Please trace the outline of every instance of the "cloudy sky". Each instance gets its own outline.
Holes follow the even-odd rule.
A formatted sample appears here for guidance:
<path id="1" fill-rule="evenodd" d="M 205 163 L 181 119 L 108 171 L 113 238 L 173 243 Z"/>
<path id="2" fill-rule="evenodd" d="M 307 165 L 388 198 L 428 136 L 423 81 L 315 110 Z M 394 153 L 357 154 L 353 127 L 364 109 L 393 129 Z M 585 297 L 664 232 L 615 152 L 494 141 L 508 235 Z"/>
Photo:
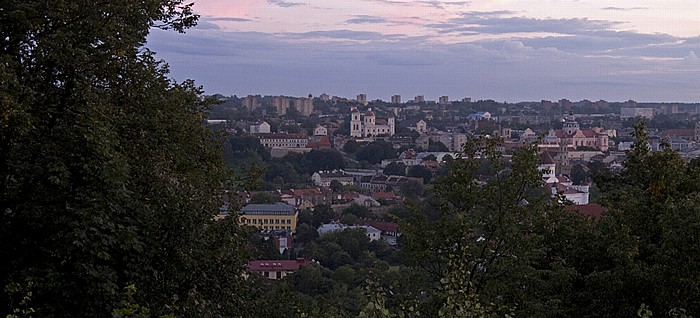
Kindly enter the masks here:
<path id="1" fill-rule="evenodd" d="M 154 30 L 146 45 L 170 64 L 172 76 L 178 80 L 193 79 L 209 93 L 244 96 L 249 94 L 298 96 L 326 94 L 352 98 L 365 92 L 369 99 L 390 100 L 390 95 L 401 94 L 404 101 L 423 94 L 429 101 L 446 94 L 453 100 L 466 97 L 510 102 L 560 98 L 619 101 L 627 100 L 700 102 L 700 1 L 696 0 L 442 0 L 195 0 L 195 10 L 201 17 L 198 26 L 184 34 Z"/>

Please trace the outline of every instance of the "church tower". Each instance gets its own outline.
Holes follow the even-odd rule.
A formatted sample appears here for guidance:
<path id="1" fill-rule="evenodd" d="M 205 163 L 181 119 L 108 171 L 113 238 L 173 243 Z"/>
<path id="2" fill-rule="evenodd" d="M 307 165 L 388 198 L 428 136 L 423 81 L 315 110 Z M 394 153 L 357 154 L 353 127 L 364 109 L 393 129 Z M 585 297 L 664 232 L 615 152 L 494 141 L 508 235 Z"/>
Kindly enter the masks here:
<path id="1" fill-rule="evenodd" d="M 351 115 L 350 128 L 350 136 L 353 137 L 362 137 L 362 123 L 360 117 L 360 112 L 357 108 L 353 108 L 352 111 Z"/>
<path id="2" fill-rule="evenodd" d="M 569 115 L 567 116 L 563 125 L 563 130 L 567 136 L 571 136 L 575 134 L 580 128 L 578 122 L 577 123 L 573 114 L 573 111 L 570 111 Z"/>
<path id="3" fill-rule="evenodd" d="M 389 114 L 389 116 L 387 120 L 390 131 L 390 136 L 393 136 L 395 133 L 395 117 L 391 114 Z"/>

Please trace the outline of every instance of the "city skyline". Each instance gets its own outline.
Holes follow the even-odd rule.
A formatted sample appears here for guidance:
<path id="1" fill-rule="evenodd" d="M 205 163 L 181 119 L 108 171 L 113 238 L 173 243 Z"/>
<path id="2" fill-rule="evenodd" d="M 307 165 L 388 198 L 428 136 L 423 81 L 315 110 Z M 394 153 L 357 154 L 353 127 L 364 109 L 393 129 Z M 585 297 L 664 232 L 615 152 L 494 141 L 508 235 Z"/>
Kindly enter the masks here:
<path id="1" fill-rule="evenodd" d="M 153 30 L 147 45 L 170 64 L 172 76 L 179 81 L 191 78 L 209 94 L 217 93 L 244 96 L 248 94 L 304 96 L 324 93 L 348 97 L 365 92 L 369 99 L 389 100 L 392 95 L 400 95 L 407 99 L 420 94 L 431 100 L 447 94 L 453 101 L 466 97 L 499 101 L 581 99 L 622 101 L 631 99 L 643 102 L 700 102 L 700 15 L 700 3 L 695 1 L 636 1 L 632 7 L 629 1 L 594 1 L 556 0 L 523 2 L 519 1 L 406 1 L 396 0 L 318 1 L 246 0 L 234 1 L 199 0 L 193 8 L 201 17 L 198 26 L 184 34 Z"/>

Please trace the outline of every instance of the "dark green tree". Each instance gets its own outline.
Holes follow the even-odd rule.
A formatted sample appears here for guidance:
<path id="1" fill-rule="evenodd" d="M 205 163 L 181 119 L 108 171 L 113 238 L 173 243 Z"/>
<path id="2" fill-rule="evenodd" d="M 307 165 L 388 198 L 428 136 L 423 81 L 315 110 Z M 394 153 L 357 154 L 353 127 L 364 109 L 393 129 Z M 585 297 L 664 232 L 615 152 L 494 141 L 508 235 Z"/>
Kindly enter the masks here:
<path id="1" fill-rule="evenodd" d="M 429 183 L 432 178 L 432 173 L 429 169 L 422 165 L 416 165 L 409 167 L 409 168 L 407 172 L 407 176 L 417 178 L 422 178 L 424 183 L 425 184 Z"/>
<path id="2" fill-rule="evenodd" d="M 392 162 L 385 167 L 383 171 L 384 175 L 391 175 L 404 176 L 406 173 L 406 165 L 401 162 Z"/>
<path id="3" fill-rule="evenodd" d="M 347 153 L 352 154 L 356 153 L 360 148 L 360 145 L 354 140 L 348 140 L 343 147 L 343 151 Z"/>
<path id="4" fill-rule="evenodd" d="M 159 63 L 144 45 L 151 28 L 174 29 L 181 32 L 197 22 L 190 6 L 179 0 L 112 1 L 100 3 L 62 0 L 54 1 L 4 1 L 0 6 L 0 170 L 0 301 L 0 315 L 7 315 L 31 286 L 31 307 L 44 317 L 106 317 L 121 307 L 128 285 L 133 301 L 147 306 L 152 316 L 170 315 L 194 317 L 246 316 L 250 298 L 241 275 L 246 259 L 246 240 L 236 217 L 217 222 L 212 219 L 222 203 L 223 188 L 228 181 L 220 147 L 222 140 L 214 140 L 212 131 L 202 125 L 209 102 L 201 97 L 201 90 L 189 81 L 178 84 L 169 78 L 166 64 Z"/>
<path id="5" fill-rule="evenodd" d="M 413 180 L 411 180 L 402 184 L 401 184 L 400 188 L 401 194 L 408 198 L 423 197 L 424 187 L 419 181 Z"/>
<path id="6" fill-rule="evenodd" d="M 583 165 L 577 164 L 572 167 L 570 174 L 571 180 L 574 185 L 580 185 L 586 182 L 589 178 L 588 173 L 586 170 Z"/>
<path id="7" fill-rule="evenodd" d="M 635 142 L 632 149 L 627 154 L 628 158 L 619 174 L 598 174 L 595 181 L 602 191 L 600 202 L 610 208 L 601 222 L 601 246 L 606 246 L 601 257 L 606 262 L 601 262 L 596 271 L 587 277 L 590 290 L 597 290 L 601 292 L 591 293 L 590 308 L 596 308 L 605 316 L 611 317 L 636 311 L 643 302 L 655 313 L 671 316 L 670 311 L 683 308 L 690 313 L 700 313 L 700 282 L 696 279 L 700 273 L 700 254 L 696 253 L 700 248 L 700 242 L 695 234 L 700 228 L 700 211 L 697 202 L 700 191 L 700 171 L 695 163 L 686 165 L 678 153 L 669 149 L 667 144 L 663 151 L 651 152 L 647 143 L 648 136 L 644 122 L 640 121 L 635 126 Z"/>
<path id="8" fill-rule="evenodd" d="M 430 315 L 459 316 L 476 308 L 485 308 L 483 315 L 497 313 L 502 316 L 515 310 L 516 316 L 564 316 L 569 308 L 568 302 L 572 297 L 564 292 L 572 287 L 575 271 L 562 259 L 570 253 L 565 247 L 548 248 L 547 242 L 558 242 L 580 227 L 569 225 L 587 221 L 578 215 L 564 211 L 560 206 L 551 204 L 550 195 L 542 188 L 541 173 L 537 170 L 538 158 L 536 145 L 528 145 L 514 153 L 511 164 L 505 165 L 498 150 L 499 140 L 481 138 L 470 140 L 465 147 L 465 157 L 452 162 L 448 175 L 437 181 L 433 190 L 435 196 L 424 202 L 422 207 L 407 221 L 401 222 L 403 251 L 407 262 L 429 273 L 439 287 L 433 291 L 431 299 L 425 300 L 421 311 Z M 479 174 L 484 159 L 490 162 L 488 178 Z M 429 216 L 424 209 L 437 211 L 438 215 Z"/>

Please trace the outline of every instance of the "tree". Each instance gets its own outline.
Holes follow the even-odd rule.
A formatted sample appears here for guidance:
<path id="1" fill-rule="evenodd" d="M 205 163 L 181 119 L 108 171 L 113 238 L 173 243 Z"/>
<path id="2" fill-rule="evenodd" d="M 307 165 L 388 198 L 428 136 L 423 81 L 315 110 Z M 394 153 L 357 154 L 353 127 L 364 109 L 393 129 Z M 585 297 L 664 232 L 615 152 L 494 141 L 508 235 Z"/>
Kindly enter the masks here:
<path id="1" fill-rule="evenodd" d="M 409 263 L 431 275 L 440 288 L 429 292 L 433 296 L 425 301 L 420 311 L 430 316 L 459 316 L 461 312 L 481 307 L 500 316 L 515 311 L 516 316 L 551 316 L 564 315 L 573 297 L 563 291 L 572 288 L 574 272 L 568 264 L 570 251 L 556 244 L 579 229 L 586 220 L 575 214 L 567 212 L 550 200 L 550 195 L 542 188 L 541 173 L 537 170 L 538 158 L 536 145 L 527 145 L 513 153 L 511 165 L 506 166 L 498 149 L 499 139 L 471 139 L 465 146 L 465 156 L 453 161 L 448 174 L 437 181 L 433 190 L 436 195 L 425 202 L 431 205 L 422 207 L 407 221 L 401 221 L 404 257 Z M 478 173 L 486 159 L 490 173 L 483 177 Z M 429 217 L 422 209 L 437 211 L 437 217 Z"/>
<path id="2" fill-rule="evenodd" d="M 382 141 L 375 141 L 360 149 L 359 150 L 356 155 L 356 159 L 359 161 L 366 161 L 372 164 L 376 164 L 381 162 L 382 160 L 392 158 L 396 158 L 397 154 L 395 150 L 392 145 L 386 142 Z"/>
<path id="3" fill-rule="evenodd" d="M 692 251 L 700 250 L 700 243 L 696 236 L 700 222 L 700 210 L 697 204 L 697 199 L 700 192 L 700 171 L 694 163 L 686 165 L 680 155 L 667 147 L 659 152 L 651 152 L 647 143 L 648 136 L 645 123 L 641 121 L 635 125 L 635 142 L 631 150 L 627 152 L 628 159 L 624 164 L 624 169 L 618 174 L 596 174 L 595 181 L 602 191 L 601 203 L 610 209 L 602 220 L 600 226 L 601 233 L 600 246 L 605 246 L 603 255 L 598 256 L 605 262 L 600 262 L 596 271 L 587 277 L 590 290 L 601 290 L 592 294 L 590 304 L 602 305 L 597 309 L 611 316 L 635 311 L 642 303 L 649 304 L 649 309 L 654 312 L 666 313 L 677 308 L 682 308 L 692 313 L 700 312 L 700 305 L 696 300 L 700 298 L 700 283 L 696 279 L 700 273 L 700 255 Z M 680 287 L 684 292 L 678 293 Z"/>
<path id="4" fill-rule="evenodd" d="M 400 186 L 400 190 L 401 192 L 404 196 L 409 198 L 414 197 L 419 197 L 423 196 L 424 189 L 423 185 L 419 182 L 415 180 L 411 180 L 409 181 L 404 183 Z"/>
<path id="5" fill-rule="evenodd" d="M 437 157 L 433 154 L 430 154 L 428 155 L 422 159 L 425 161 L 437 161 Z"/>
<path id="6" fill-rule="evenodd" d="M 360 145 L 354 140 L 348 140 L 343 147 L 343 151 L 347 153 L 352 154 L 356 153 L 360 148 Z"/>
<path id="7" fill-rule="evenodd" d="M 251 196 L 250 201 L 249 203 L 254 204 L 270 204 L 278 202 L 280 202 L 280 198 L 278 195 L 274 195 L 266 192 L 258 192 Z"/>
<path id="8" fill-rule="evenodd" d="M 372 214 L 371 210 L 367 207 L 356 204 L 352 204 L 352 205 L 344 209 L 342 212 L 343 215 L 351 214 L 359 218 L 369 218 L 373 215 Z"/>
<path id="9" fill-rule="evenodd" d="M 392 162 L 385 167 L 383 171 L 384 176 L 385 175 L 391 175 L 404 176 L 406 172 L 406 165 L 401 162 Z"/>
<path id="10" fill-rule="evenodd" d="M 431 152 L 448 152 L 449 150 L 447 146 L 443 143 L 439 141 L 435 141 L 430 140 L 429 143 L 428 151 Z"/>
<path id="11" fill-rule="evenodd" d="M 340 181 L 336 180 L 332 180 L 330 183 L 329 187 L 333 192 L 338 193 L 342 192 L 343 190 L 343 185 Z"/>
<path id="12" fill-rule="evenodd" d="M 212 219 L 222 203 L 223 188 L 229 181 L 221 154 L 221 140 L 213 139 L 213 132 L 201 124 L 210 102 L 201 96 L 202 91 L 190 81 L 177 84 L 168 77 L 167 65 L 158 62 L 144 44 L 151 28 L 174 29 L 181 32 L 197 22 L 190 6 L 179 0 L 111 1 L 99 4 L 64 0 L 50 1 L 4 1 L 0 10 L 0 115 L 0 205 L 3 211 L 0 221 L 0 316 L 9 314 L 31 285 L 31 306 L 47 317 L 108 317 L 119 307 L 129 285 L 133 301 L 147 306 L 153 316 L 170 315 L 195 317 L 246 316 L 248 295 L 246 284 L 241 278 L 248 251 L 243 231 L 234 217 L 217 223 Z"/>
<path id="13" fill-rule="evenodd" d="M 432 178 L 432 173 L 429 169 L 424 166 L 420 165 L 416 165 L 409 167 L 407 174 L 410 177 L 421 178 L 423 179 L 423 183 L 425 184 L 429 183 Z"/>
<path id="14" fill-rule="evenodd" d="M 336 213 L 330 205 L 318 205 L 313 209 L 312 225 L 317 229 L 320 225 L 329 223 L 336 217 Z"/>
<path id="15" fill-rule="evenodd" d="M 309 163 L 308 171 L 304 171 L 310 174 L 315 172 L 324 170 L 329 171 L 341 169 L 345 168 L 345 160 L 343 156 L 337 151 L 328 149 L 329 150 L 313 150 L 306 154 L 306 159 Z"/>
<path id="16" fill-rule="evenodd" d="M 571 176 L 571 180 L 574 185 L 579 185 L 583 184 L 587 181 L 588 177 L 588 174 L 586 170 L 582 165 L 578 164 L 572 167 L 570 175 Z"/>

